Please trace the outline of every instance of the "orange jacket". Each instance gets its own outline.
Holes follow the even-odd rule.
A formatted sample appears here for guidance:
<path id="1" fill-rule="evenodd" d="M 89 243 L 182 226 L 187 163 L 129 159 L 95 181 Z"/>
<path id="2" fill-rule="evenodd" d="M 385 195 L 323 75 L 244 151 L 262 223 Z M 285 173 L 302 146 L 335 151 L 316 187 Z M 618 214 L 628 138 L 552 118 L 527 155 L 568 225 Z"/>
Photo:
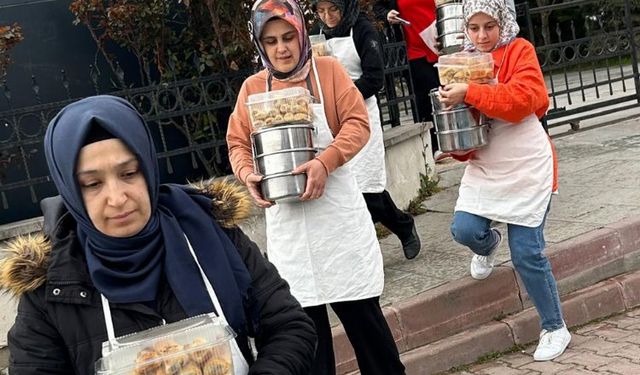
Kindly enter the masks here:
<path id="1" fill-rule="evenodd" d="M 497 75 L 498 81 L 497 85 L 470 83 L 465 99 L 466 103 L 474 106 L 483 113 L 492 118 L 498 118 L 515 124 L 534 112 L 540 119 L 546 112 L 549 105 L 547 90 L 542 72 L 536 54 L 534 46 L 526 40 L 521 38 L 517 38 L 511 43 L 496 50 L 492 53 L 494 61 L 494 71 Z"/>

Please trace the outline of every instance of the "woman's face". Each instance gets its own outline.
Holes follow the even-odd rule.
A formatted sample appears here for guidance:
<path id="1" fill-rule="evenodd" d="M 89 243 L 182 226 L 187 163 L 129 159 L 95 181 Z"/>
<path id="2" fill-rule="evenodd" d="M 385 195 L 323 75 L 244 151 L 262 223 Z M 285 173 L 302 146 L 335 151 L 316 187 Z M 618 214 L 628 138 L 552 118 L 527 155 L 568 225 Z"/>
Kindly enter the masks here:
<path id="1" fill-rule="evenodd" d="M 341 11 L 334 3 L 326 1 L 320 1 L 316 7 L 316 12 L 318 16 L 329 28 L 333 28 L 337 26 L 340 22 L 342 18 Z"/>
<path id="2" fill-rule="evenodd" d="M 140 232 L 150 219 L 151 211 L 151 204 L 146 182 L 136 157 L 129 150 L 122 141 L 114 138 L 88 144 L 81 149 L 77 163 L 76 176 L 87 212 L 94 226 L 103 234 L 114 237 L 130 237 Z"/>
<path id="3" fill-rule="evenodd" d="M 284 20 L 276 18 L 266 23 L 261 35 L 260 40 L 270 62 L 277 71 L 283 73 L 288 73 L 295 69 L 300 59 L 300 48 L 297 30 L 290 24 Z"/>
<path id="4" fill-rule="evenodd" d="M 469 21 L 467 27 L 467 32 L 470 39 L 478 51 L 485 52 L 491 52 L 498 43 L 500 35 L 500 31 L 498 23 L 495 19 L 484 13 L 476 13 Z"/>

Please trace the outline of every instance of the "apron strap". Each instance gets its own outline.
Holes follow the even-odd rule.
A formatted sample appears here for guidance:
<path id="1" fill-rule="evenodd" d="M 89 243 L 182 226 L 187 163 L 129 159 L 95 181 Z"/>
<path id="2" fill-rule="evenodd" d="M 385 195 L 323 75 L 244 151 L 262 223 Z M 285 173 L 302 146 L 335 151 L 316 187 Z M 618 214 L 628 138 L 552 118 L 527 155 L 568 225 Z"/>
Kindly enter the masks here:
<path id="1" fill-rule="evenodd" d="M 114 327 L 108 301 L 105 296 L 101 292 L 101 300 L 105 322 L 106 327 L 107 331 L 108 340 L 114 348 L 117 344 L 115 334 Z"/>
<path id="2" fill-rule="evenodd" d="M 323 104 L 323 95 L 322 88 L 320 83 L 319 76 L 314 58 L 312 58 L 312 65 L 316 81 L 317 87 L 318 87 L 320 104 L 324 105 Z"/>
<path id="3" fill-rule="evenodd" d="M 185 234 L 184 236 L 186 240 L 191 254 L 199 270 L 210 298 L 214 305 L 215 310 L 214 314 L 221 319 L 221 320 L 225 325 L 229 325 L 225 317 L 221 306 L 212 286 L 210 282 L 206 276 L 200 264 L 189 240 Z"/>
<path id="4" fill-rule="evenodd" d="M 199 270 L 207 291 L 216 311 L 211 313 L 219 318 L 225 325 L 229 325 L 224 315 L 222 308 L 211 284 L 204 272 L 187 237 L 184 233 L 185 240 L 186 240 L 191 254 Z M 100 293 L 101 297 L 102 307 L 105 320 L 105 324 L 107 331 L 108 340 L 115 348 L 118 344 L 116 338 L 112 317 L 108 301 L 104 295 Z M 166 324 L 165 319 L 162 319 L 162 325 Z"/>
<path id="5" fill-rule="evenodd" d="M 272 87 L 272 79 L 273 77 L 271 73 L 269 73 L 267 80 L 267 84 L 266 91 L 269 92 L 271 91 Z M 306 80 L 307 88 L 311 94 L 312 92 L 313 94 L 313 89 L 310 77 L 307 75 Z"/>

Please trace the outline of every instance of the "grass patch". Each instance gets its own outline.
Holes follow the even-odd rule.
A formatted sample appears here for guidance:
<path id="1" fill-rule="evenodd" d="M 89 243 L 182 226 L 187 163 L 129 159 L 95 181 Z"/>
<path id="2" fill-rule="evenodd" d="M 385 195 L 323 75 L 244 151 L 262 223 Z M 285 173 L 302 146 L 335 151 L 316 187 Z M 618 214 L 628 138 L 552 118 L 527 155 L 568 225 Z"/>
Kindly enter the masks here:
<path id="1" fill-rule="evenodd" d="M 454 367 L 446 371 L 439 373 L 435 375 L 444 375 L 458 373 L 456 372 L 470 371 L 473 366 L 479 365 L 493 361 L 506 355 L 511 354 L 516 352 L 520 352 L 524 351 L 524 346 L 516 344 L 507 350 L 503 352 L 491 352 L 478 358 L 475 362 Z"/>
<path id="2" fill-rule="evenodd" d="M 500 321 L 507 317 L 507 316 L 508 315 L 503 313 L 498 315 L 493 318 L 494 321 Z"/>
<path id="3" fill-rule="evenodd" d="M 426 174 L 420 173 L 420 187 L 418 191 L 418 195 L 410 201 L 408 206 L 407 211 L 414 216 L 426 213 L 427 209 L 422 206 L 422 203 L 429 197 L 443 189 L 438 186 L 439 178 L 433 179 L 429 176 L 430 172 L 429 166 L 426 166 L 427 168 Z"/>
<path id="4" fill-rule="evenodd" d="M 379 223 L 376 223 L 375 226 L 376 234 L 378 239 L 381 239 L 386 237 L 393 233 L 383 225 Z"/>

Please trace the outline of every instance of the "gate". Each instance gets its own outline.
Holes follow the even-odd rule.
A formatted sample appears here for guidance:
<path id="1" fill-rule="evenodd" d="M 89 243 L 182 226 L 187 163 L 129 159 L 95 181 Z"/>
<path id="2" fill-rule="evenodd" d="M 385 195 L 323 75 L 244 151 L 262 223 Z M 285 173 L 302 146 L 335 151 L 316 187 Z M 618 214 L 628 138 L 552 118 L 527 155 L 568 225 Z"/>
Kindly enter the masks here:
<path id="1" fill-rule="evenodd" d="M 631 0 L 604 1 L 592 0 L 578 0 L 532 8 L 526 3 L 518 4 L 517 11 L 521 34 L 535 45 L 539 60 L 549 91 L 550 107 L 546 118 L 551 128 L 569 123 L 573 129 L 577 131 L 581 120 L 640 107 L 640 75 L 638 69 L 638 48 L 640 44 L 640 20 L 637 9 L 633 12 Z"/>

